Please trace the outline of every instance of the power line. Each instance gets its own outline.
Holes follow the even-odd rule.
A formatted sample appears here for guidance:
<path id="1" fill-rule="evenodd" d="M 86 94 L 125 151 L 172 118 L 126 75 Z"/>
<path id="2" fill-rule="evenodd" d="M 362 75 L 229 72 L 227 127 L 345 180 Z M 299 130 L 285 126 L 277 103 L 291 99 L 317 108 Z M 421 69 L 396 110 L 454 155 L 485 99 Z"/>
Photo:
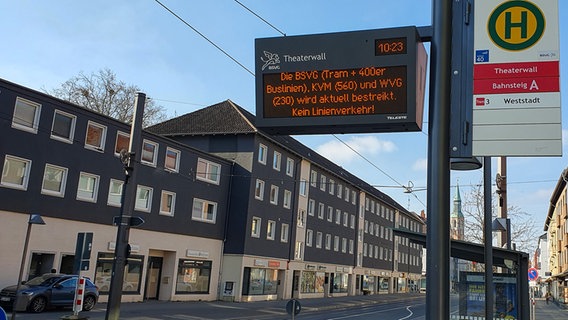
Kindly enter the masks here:
<path id="1" fill-rule="evenodd" d="M 284 36 L 286 36 L 286 34 L 282 31 L 277 28 L 259 15 L 237 0 L 234 1 L 251 13 L 271 27 L 278 32 Z"/>
<path id="2" fill-rule="evenodd" d="M 174 16 L 188 27 L 190 28 L 199 35 L 224 54 L 253 76 L 254 78 L 255 74 L 254 73 L 224 50 L 203 34 L 174 12 L 158 0 L 154 0 L 160 5 L 171 14 Z"/>

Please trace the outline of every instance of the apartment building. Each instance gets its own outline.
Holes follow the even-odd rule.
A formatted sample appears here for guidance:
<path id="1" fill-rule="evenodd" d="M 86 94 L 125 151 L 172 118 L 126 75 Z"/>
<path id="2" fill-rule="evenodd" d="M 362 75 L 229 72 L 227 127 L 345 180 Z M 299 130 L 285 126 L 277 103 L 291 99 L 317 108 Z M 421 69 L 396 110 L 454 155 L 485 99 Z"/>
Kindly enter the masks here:
<path id="1" fill-rule="evenodd" d="M 568 303 L 568 222 L 567 190 L 568 169 L 564 169 L 561 174 L 550 199 L 550 205 L 545 222 L 544 229 L 548 246 L 548 269 L 551 276 L 547 279 L 548 285 L 547 291 L 550 291 L 555 300 L 564 304 Z"/>
<path id="2" fill-rule="evenodd" d="M 244 301 L 402 292 L 413 290 L 422 270 L 423 248 L 393 234 L 394 227 L 424 233 L 424 221 L 379 190 L 289 136 L 270 136 L 254 126 L 254 116 L 230 100 L 164 122 L 143 130 L 140 163 L 135 164 L 137 189 L 135 215 L 143 218 L 145 223 L 130 230 L 132 252 L 125 274 L 122 301 L 142 301 L 146 299 L 181 301 L 217 300 Z M 116 238 L 113 218 L 120 214 L 124 169 L 118 155 L 129 143 L 130 126 L 80 107 L 4 80 L 0 80 L 0 156 L 4 159 L 0 190 L 0 230 L 5 240 L 0 246 L 3 269 L 0 286 L 13 285 L 17 279 L 29 213 L 40 214 L 47 224 L 33 227 L 25 264 L 25 279 L 56 269 L 67 274 L 72 271 L 77 233 L 93 232 L 92 252 L 89 269 L 81 272 L 92 279 L 102 291 L 101 300 L 106 302 Z"/>
<path id="3" fill-rule="evenodd" d="M 72 273 L 77 235 L 84 232 L 93 232 L 93 239 L 89 269 L 82 273 L 92 279 L 102 292 L 101 301 L 106 301 L 110 280 L 117 231 L 112 219 L 120 214 L 122 188 L 125 176 L 119 153 L 121 149 L 128 149 L 130 126 L 38 92 L 1 80 L 0 85 L 0 156 L 3 161 L 2 176 L 0 182 L 0 223 L 2 268 L 0 288 L 17 283 L 29 214 L 40 214 L 47 224 L 34 226 L 30 235 L 28 255 L 25 259 L 24 280 L 48 272 L 53 268 L 62 273 Z M 137 172 L 135 210 L 132 214 L 146 220 L 143 225 L 131 229 L 130 240 L 132 251 L 125 273 L 123 301 L 140 301 L 144 299 L 177 300 L 212 300 L 217 298 L 217 284 L 222 262 L 232 164 L 224 159 L 194 149 L 163 137 L 143 132 L 140 162 L 133 167 Z"/>
<path id="4" fill-rule="evenodd" d="M 235 180 L 239 180 L 239 192 L 232 192 L 230 211 L 242 214 L 229 216 L 230 226 L 228 232 L 230 239 L 238 239 L 237 244 L 225 251 L 223 279 L 235 285 L 235 297 L 239 300 L 247 300 L 299 297 L 319 297 L 409 290 L 407 284 L 420 278 L 422 266 L 422 248 L 406 239 L 395 239 L 392 228 L 399 227 L 423 233 L 424 223 L 417 215 L 410 213 L 385 194 L 287 135 L 271 136 L 255 127 L 255 116 L 228 99 L 220 103 L 148 128 L 152 132 L 235 162 Z M 270 282 L 269 288 L 253 290 L 253 283 L 256 287 Z M 290 237 L 282 235 L 289 227 L 292 231 Z M 276 235 L 272 235 L 273 225 L 276 225 Z M 276 293 L 274 283 L 280 284 Z M 287 206 L 290 195 L 293 203 Z M 278 244 L 278 239 L 287 245 Z M 270 196 L 263 196 L 266 191 Z"/>

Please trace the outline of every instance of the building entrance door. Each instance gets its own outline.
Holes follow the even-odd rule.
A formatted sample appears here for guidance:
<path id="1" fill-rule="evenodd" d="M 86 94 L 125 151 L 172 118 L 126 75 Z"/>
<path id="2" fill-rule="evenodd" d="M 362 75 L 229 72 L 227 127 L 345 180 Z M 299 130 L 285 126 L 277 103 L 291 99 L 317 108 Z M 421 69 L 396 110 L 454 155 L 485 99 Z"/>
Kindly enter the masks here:
<path id="1" fill-rule="evenodd" d="M 159 295 L 160 280 L 163 261 L 163 257 L 149 257 L 147 272 L 146 277 L 146 283 L 144 293 L 144 299 L 158 299 Z"/>

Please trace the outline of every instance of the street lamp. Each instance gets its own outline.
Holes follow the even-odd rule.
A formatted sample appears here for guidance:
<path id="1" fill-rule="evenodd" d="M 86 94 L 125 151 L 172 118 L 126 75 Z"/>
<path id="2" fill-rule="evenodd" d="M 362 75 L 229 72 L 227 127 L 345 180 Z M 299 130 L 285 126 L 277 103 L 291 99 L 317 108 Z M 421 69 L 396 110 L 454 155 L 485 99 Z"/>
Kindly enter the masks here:
<path id="1" fill-rule="evenodd" d="M 30 214 L 26 235 L 22 257 L 17 285 L 16 289 L 16 293 L 12 309 L 12 313 L 11 320 L 16 320 L 16 309 L 18 305 L 18 299 L 19 295 L 18 295 L 20 288 L 23 276 L 24 267 L 25 265 L 25 261 L 27 254 L 28 245 L 31 232 L 32 225 L 35 224 L 41 225 L 45 225 L 45 223 L 39 214 Z"/>

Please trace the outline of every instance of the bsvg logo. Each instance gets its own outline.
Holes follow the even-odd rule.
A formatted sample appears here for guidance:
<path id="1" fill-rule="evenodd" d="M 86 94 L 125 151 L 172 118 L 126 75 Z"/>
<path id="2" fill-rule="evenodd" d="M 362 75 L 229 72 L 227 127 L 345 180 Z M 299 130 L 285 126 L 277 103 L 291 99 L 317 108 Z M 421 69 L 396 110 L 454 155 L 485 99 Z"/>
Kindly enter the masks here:
<path id="1" fill-rule="evenodd" d="M 521 51 L 531 47 L 539 41 L 544 34 L 545 26 L 545 19 L 541 9 L 531 2 L 518 0 L 513 0 L 504 2 L 493 10 L 488 19 L 487 28 L 490 38 L 495 45 L 506 50 L 513 51 Z"/>

